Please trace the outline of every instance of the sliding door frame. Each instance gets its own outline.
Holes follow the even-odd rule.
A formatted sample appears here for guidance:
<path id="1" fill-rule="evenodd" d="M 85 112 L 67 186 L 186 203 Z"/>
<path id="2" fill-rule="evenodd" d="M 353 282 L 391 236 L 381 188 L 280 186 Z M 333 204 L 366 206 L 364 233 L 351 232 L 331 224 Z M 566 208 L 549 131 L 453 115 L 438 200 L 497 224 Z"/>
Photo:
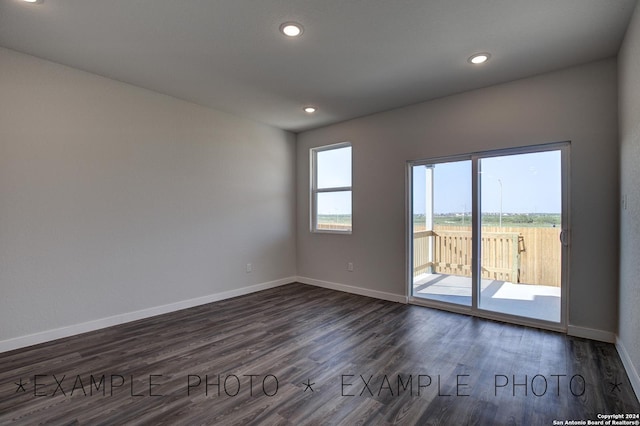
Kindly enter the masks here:
<path id="1" fill-rule="evenodd" d="M 447 156 L 408 161 L 406 168 L 406 275 L 408 302 L 412 304 L 440 309 L 479 317 L 566 333 L 568 321 L 569 273 L 569 264 L 571 243 L 570 208 L 570 141 L 479 152 L 468 154 Z M 481 159 L 509 155 L 528 154 L 547 151 L 561 151 L 561 186 L 562 190 L 561 213 L 561 288 L 560 319 L 559 323 L 514 315 L 486 310 L 479 307 L 479 296 L 481 289 L 480 271 L 481 265 L 481 218 L 479 166 Z M 472 174 L 471 178 L 472 196 L 472 305 L 468 306 L 417 297 L 413 297 L 413 167 L 465 160 L 472 160 Z"/>

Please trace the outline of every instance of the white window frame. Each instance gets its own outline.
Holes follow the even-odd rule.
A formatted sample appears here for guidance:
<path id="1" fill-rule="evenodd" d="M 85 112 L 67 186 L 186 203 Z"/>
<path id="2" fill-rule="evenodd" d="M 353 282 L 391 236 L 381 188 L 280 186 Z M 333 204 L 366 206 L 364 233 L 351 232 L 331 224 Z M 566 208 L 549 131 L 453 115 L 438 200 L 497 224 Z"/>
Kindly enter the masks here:
<path id="1" fill-rule="evenodd" d="M 310 193 L 310 232 L 315 233 L 340 234 L 352 234 L 353 224 L 353 150 L 351 142 L 342 142 L 334 144 L 312 148 L 310 150 L 310 180 L 311 184 Z M 320 190 L 317 186 L 317 154 L 320 152 L 343 148 L 351 146 L 351 186 L 322 188 Z M 351 226 L 348 230 L 330 229 L 317 229 L 317 197 L 319 193 L 345 192 L 343 191 L 351 191 L 351 217 L 352 219 Z"/>

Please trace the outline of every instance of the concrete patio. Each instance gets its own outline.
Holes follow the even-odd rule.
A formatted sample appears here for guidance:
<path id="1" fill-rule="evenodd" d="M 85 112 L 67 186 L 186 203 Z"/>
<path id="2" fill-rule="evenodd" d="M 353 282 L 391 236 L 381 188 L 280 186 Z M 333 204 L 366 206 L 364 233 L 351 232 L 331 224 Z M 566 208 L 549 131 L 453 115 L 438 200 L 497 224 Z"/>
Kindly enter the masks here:
<path id="1" fill-rule="evenodd" d="M 524 284 L 516 284 L 504 281 L 482 279 L 479 308 L 490 311 L 559 323 L 560 321 L 561 291 L 560 287 Z M 451 303 L 467 306 L 471 306 L 471 278 L 462 276 L 439 274 L 423 274 L 414 278 L 413 296 L 426 299 Z"/>

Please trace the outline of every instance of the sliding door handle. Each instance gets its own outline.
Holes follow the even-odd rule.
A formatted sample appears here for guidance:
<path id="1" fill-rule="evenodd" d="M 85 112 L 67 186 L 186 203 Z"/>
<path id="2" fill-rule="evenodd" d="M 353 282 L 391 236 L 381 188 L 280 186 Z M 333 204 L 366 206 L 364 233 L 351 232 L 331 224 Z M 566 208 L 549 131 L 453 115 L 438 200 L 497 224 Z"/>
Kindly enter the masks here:
<path id="1" fill-rule="evenodd" d="M 569 231 L 565 229 L 564 229 L 562 230 L 561 230 L 559 238 L 562 245 L 566 247 L 567 246 L 569 245 Z"/>

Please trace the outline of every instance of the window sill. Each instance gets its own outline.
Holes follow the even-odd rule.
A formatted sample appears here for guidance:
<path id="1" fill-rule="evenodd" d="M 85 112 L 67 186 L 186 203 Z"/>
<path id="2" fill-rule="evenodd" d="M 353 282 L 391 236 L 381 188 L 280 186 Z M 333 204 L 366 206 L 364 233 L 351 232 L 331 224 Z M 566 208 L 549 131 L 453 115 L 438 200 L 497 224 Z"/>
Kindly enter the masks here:
<path id="1" fill-rule="evenodd" d="M 313 234 L 331 234 L 346 235 L 350 235 L 352 234 L 352 230 L 347 230 L 349 231 L 343 230 L 311 230 L 310 232 Z"/>

